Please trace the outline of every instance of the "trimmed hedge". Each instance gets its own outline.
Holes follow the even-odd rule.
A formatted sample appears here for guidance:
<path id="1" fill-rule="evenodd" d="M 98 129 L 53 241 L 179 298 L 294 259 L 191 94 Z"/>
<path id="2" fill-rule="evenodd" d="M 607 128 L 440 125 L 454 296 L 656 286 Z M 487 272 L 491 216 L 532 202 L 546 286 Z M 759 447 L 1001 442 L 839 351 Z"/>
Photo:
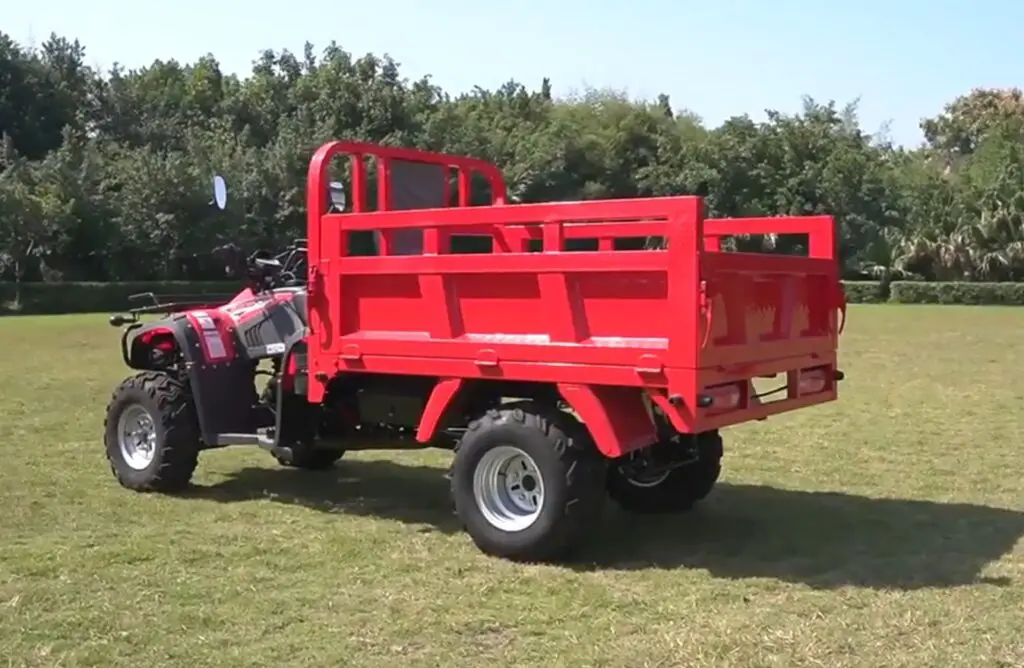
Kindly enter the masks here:
<path id="1" fill-rule="evenodd" d="M 890 300 L 895 303 L 910 304 L 957 304 L 980 305 L 1024 305 L 1024 283 L 1017 282 L 1013 283 L 929 282 L 892 282 Z"/>
<path id="2" fill-rule="evenodd" d="M 122 311 L 131 306 L 127 296 L 138 293 L 151 292 L 161 296 L 201 295 L 219 299 L 240 290 L 240 282 L 208 282 L 51 283 L 22 283 L 20 303 L 15 304 L 15 287 L 13 283 L 0 282 L 0 315 L 23 314 L 58 314 L 112 312 Z M 1024 305 L 1024 283 L 915 282 L 911 281 L 897 281 L 890 284 L 874 281 L 844 281 L 848 303 L 952 304 L 987 305 Z"/>
<path id="3" fill-rule="evenodd" d="M 889 286 L 883 282 L 877 281 L 843 281 L 846 296 L 848 303 L 879 303 L 886 302 L 889 297 Z"/>
<path id="4" fill-rule="evenodd" d="M 21 283 L 20 302 L 15 301 L 16 291 L 14 283 L 0 281 L 0 315 L 21 314 L 65 314 L 78 313 L 121 312 L 133 305 L 143 305 L 141 301 L 136 303 L 130 302 L 128 298 L 131 294 L 152 292 L 163 297 L 206 295 L 217 297 L 232 295 L 240 289 L 241 282 L 199 282 L 170 281 L 166 282 L 136 282 L 114 283 L 78 282 L 60 283 Z"/>

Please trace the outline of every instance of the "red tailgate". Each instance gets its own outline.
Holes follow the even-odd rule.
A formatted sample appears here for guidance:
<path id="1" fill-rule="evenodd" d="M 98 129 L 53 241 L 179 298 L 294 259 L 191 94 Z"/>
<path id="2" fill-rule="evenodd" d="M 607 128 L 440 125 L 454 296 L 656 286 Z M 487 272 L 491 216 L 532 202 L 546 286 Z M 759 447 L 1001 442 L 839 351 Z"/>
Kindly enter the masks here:
<path id="1" fill-rule="evenodd" d="M 845 303 L 835 251 L 835 224 L 831 216 L 706 220 L 705 250 L 701 255 L 702 307 L 704 331 L 699 350 L 699 385 L 709 404 L 701 413 L 701 428 L 723 426 L 836 399 L 836 353 Z M 720 238 L 732 234 L 807 234 L 808 256 L 719 252 Z M 776 386 L 769 396 L 753 388 L 752 378 L 777 376 Z"/>

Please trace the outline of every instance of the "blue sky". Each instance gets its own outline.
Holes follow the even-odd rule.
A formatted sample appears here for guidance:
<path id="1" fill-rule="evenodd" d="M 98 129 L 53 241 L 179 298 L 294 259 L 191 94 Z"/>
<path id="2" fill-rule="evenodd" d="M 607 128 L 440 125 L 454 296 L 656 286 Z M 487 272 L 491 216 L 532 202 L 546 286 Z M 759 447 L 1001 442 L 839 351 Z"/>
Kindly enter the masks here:
<path id="1" fill-rule="evenodd" d="M 747 113 L 760 118 L 765 107 L 795 112 L 803 94 L 844 103 L 859 97 L 862 125 L 873 132 L 888 124 L 891 138 L 903 144 L 920 142 L 919 118 L 937 113 L 947 101 L 975 86 L 1024 86 L 1024 3 L 1007 0 L 867 0 L 840 2 L 801 0 L 630 0 L 521 0 L 517 3 L 409 0 L 358 3 L 335 0 L 178 0 L 172 3 L 118 0 L 10 2 L 3 12 L 2 28 L 20 42 L 41 41 L 51 32 L 81 39 L 93 65 L 141 66 L 157 58 L 191 60 L 211 51 L 228 71 L 246 72 L 261 48 L 300 50 L 307 39 L 320 48 L 333 39 L 355 55 L 388 53 L 401 63 L 406 76 L 433 75 L 436 82 L 452 92 L 478 86 L 493 87 L 512 77 L 536 87 L 544 76 L 551 77 L 556 94 L 586 87 L 614 87 L 639 98 L 668 92 L 675 106 L 692 109 L 713 126 L 731 115 Z"/>

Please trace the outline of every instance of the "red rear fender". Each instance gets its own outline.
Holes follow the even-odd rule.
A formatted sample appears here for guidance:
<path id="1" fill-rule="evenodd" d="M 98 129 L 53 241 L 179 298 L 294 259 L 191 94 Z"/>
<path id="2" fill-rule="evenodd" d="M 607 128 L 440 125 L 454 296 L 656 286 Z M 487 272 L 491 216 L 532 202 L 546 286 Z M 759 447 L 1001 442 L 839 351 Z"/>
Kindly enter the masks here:
<path id="1" fill-rule="evenodd" d="M 616 458 L 652 444 L 657 437 L 654 423 L 643 400 L 643 393 L 636 388 L 613 386 L 595 386 L 559 383 L 557 387 L 563 398 L 585 424 L 599 451 L 609 458 Z"/>
<path id="2" fill-rule="evenodd" d="M 439 380 L 432 391 L 423 412 L 418 428 L 416 437 L 418 442 L 427 443 L 434 437 L 439 426 L 442 422 L 446 411 L 453 404 L 456 397 L 463 386 L 464 380 L 460 378 L 449 378 Z"/>
<path id="3" fill-rule="evenodd" d="M 609 458 L 616 458 L 649 445 L 656 440 L 656 430 L 640 390 L 636 388 L 608 386 L 593 386 L 569 384 L 558 384 L 558 389 L 563 398 L 585 424 L 599 451 Z M 416 439 L 421 443 L 427 443 L 434 437 L 446 413 L 467 381 L 460 378 L 448 378 L 440 380 L 431 392 L 419 424 Z"/>

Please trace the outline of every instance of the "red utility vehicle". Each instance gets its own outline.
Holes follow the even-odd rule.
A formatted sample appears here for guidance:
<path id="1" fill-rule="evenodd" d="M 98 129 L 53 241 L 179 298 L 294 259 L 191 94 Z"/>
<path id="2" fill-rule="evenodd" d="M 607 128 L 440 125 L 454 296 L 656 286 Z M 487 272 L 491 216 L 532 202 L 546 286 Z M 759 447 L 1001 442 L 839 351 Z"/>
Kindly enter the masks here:
<path id="1" fill-rule="evenodd" d="M 562 557 L 594 527 L 608 495 L 630 512 L 684 511 L 710 492 L 719 475 L 722 452 L 720 428 L 837 399 L 836 351 L 845 303 L 835 254 L 834 221 L 827 216 L 705 220 L 699 196 L 509 205 L 499 169 L 475 159 L 349 142 L 333 142 L 315 152 L 308 173 L 308 235 L 276 258 L 257 253 L 247 261 L 250 286 L 223 305 L 185 301 L 140 308 L 110 321 L 125 325 L 121 352 L 127 365 L 141 371 L 120 384 L 108 408 L 105 442 L 112 469 L 123 486 L 139 490 L 175 491 L 188 486 L 200 450 L 245 443 L 264 446 L 284 464 L 309 469 L 328 468 L 348 449 L 442 447 L 455 452 L 449 476 L 454 509 L 480 550 L 512 559 L 539 560 Z M 807 235 L 807 257 L 721 251 L 723 236 L 767 233 Z M 329 163 L 338 153 L 351 156 L 350 201 L 329 178 Z M 489 183 L 490 203 L 471 203 L 471 180 L 482 177 Z M 758 395 L 752 379 L 780 376 L 778 389 Z M 370 202 L 367 159 L 377 162 L 376 202 Z M 255 383 L 261 361 L 270 364 L 268 384 L 260 394 Z M 660 236 L 662 249 L 644 250 L 634 240 Z M 214 184 L 218 206 L 225 207 L 226 187 L 220 178 Z M 169 311 L 163 319 L 142 323 L 140 313 Z M 370 236 L 369 250 L 354 243 L 359 234 Z"/>

